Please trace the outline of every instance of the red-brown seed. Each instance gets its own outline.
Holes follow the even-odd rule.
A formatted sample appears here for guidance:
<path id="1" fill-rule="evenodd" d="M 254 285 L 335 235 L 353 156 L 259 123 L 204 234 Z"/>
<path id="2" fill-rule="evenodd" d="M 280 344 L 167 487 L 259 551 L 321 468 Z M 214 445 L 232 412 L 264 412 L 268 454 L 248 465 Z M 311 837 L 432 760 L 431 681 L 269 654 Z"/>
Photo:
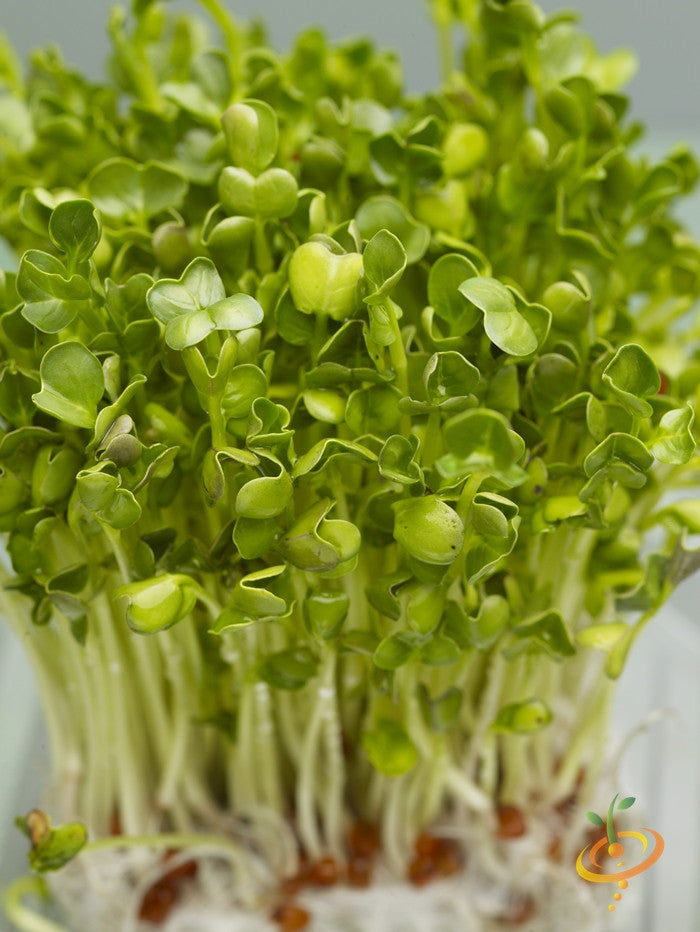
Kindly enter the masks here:
<path id="1" fill-rule="evenodd" d="M 424 886 L 436 877 L 435 860 L 425 856 L 417 855 L 411 862 L 408 869 L 408 878 L 410 883 L 415 886 L 420 887 Z"/>
<path id="2" fill-rule="evenodd" d="M 463 857 L 461 849 L 457 843 L 451 840 L 440 840 L 438 851 L 435 860 L 435 865 L 436 871 L 440 876 L 445 877 L 454 875 L 460 872 L 463 868 Z"/>
<path id="3" fill-rule="evenodd" d="M 348 848 L 351 854 L 357 856 L 367 858 L 373 856 L 377 851 L 379 847 L 379 833 L 376 825 L 368 821 L 358 820 L 352 827 L 348 835 Z"/>
<path id="4" fill-rule="evenodd" d="M 198 863 L 194 860 L 187 860 L 170 870 L 162 876 L 162 881 L 178 885 L 186 880 L 194 878 L 198 871 Z M 164 857 L 164 861 L 168 862 L 178 851 L 168 851 Z"/>
<path id="5" fill-rule="evenodd" d="M 514 897 L 503 917 L 503 919 L 508 926 L 515 926 L 523 924 L 534 917 L 536 913 L 536 909 L 534 901 L 531 896 L 525 895 Z"/>
<path id="6" fill-rule="evenodd" d="M 422 832 L 416 839 L 414 846 L 414 850 L 417 856 L 435 859 L 439 853 L 441 841 L 436 837 L 426 832 Z"/>
<path id="7" fill-rule="evenodd" d="M 555 811 L 562 816 L 567 816 L 573 812 L 577 799 L 576 795 L 573 794 L 561 800 L 554 806 Z"/>
<path id="8" fill-rule="evenodd" d="M 110 835 L 115 836 L 122 835 L 123 831 L 120 816 L 118 810 L 115 809 L 112 813 L 110 821 L 110 830 L 109 828 Z"/>
<path id="9" fill-rule="evenodd" d="M 547 854 L 550 860 L 559 863 L 562 859 L 562 840 L 560 836 L 554 835 L 550 840 L 547 849 Z"/>
<path id="10" fill-rule="evenodd" d="M 162 924 L 168 917 L 178 898 L 178 889 L 169 882 L 158 881 L 147 890 L 142 900 L 139 912 L 139 919 L 156 924 Z"/>
<path id="11" fill-rule="evenodd" d="M 526 825 L 523 813 L 518 807 L 511 805 L 500 805 L 497 814 L 498 820 L 497 837 L 503 839 L 510 839 L 520 837 L 526 833 Z"/>
<path id="12" fill-rule="evenodd" d="M 340 878 L 340 867 L 333 857 L 327 856 L 320 859 L 312 865 L 310 872 L 310 880 L 313 885 L 318 886 L 331 886 L 337 883 Z"/>
<path id="13" fill-rule="evenodd" d="M 302 851 L 299 856 L 298 869 L 295 874 L 283 879 L 280 886 L 280 892 L 285 896 L 294 896 L 304 887 L 309 885 L 310 881 L 311 862 L 305 852 Z"/>
<path id="14" fill-rule="evenodd" d="M 270 918 L 280 926 L 281 932 L 297 932 L 307 927 L 310 921 L 310 913 L 301 907 L 291 903 L 283 903 L 274 910 Z"/>
<path id="15" fill-rule="evenodd" d="M 370 859 L 359 855 L 350 857 L 347 867 L 347 878 L 349 886 L 356 888 L 366 888 L 371 884 L 372 876 L 372 863 Z"/>
<path id="16" fill-rule="evenodd" d="M 299 873 L 283 879 L 280 885 L 280 892 L 283 896 L 290 897 L 295 895 L 308 884 L 308 877 L 306 874 Z"/>

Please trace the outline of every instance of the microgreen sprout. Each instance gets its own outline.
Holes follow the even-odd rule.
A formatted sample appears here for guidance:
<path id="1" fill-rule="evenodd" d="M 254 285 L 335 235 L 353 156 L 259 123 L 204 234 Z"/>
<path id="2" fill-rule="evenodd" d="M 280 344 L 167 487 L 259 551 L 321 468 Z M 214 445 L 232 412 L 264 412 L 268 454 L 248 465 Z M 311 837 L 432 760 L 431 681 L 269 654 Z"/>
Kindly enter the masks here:
<path id="1" fill-rule="evenodd" d="M 376 827 L 383 861 L 403 876 L 420 833 L 447 817 L 466 838 L 473 824 L 493 828 L 496 811 L 522 813 L 590 795 L 601 773 L 611 688 L 642 630 L 680 582 L 700 567 L 697 435 L 700 249 L 672 211 L 698 179 L 693 155 L 677 146 L 657 165 L 638 153 L 622 87 L 634 68 L 627 53 L 599 54 L 569 14 L 546 17 L 531 0 L 432 0 L 443 56 L 443 82 L 430 94 L 406 96 L 396 54 L 359 39 L 333 45 L 315 28 L 304 31 L 285 55 L 271 50 L 260 27 L 237 24 L 218 0 L 200 0 L 224 36 L 225 50 L 211 45 L 199 19 L 146 0 L 112 12 L 110 81 L 94 84 L 66 65 L 56 50 L 36 52 L 26 76 L 0 45 L 0 235 L 17 256 L 17 268 L 0 273 L 0 528 L 5 539 L 0 609 L 28 652 L 42 698 L 51 751 L 56 829 L 36 813 L 21 820 L 37 870 L 84 858 L 119 829 L 128 839 L 187 838 L 212 831 L 256 853 L 278 879 L 297 872 L 301 852 L 316 865 L 348 858 L 348 831 L 354 820 Z"/>

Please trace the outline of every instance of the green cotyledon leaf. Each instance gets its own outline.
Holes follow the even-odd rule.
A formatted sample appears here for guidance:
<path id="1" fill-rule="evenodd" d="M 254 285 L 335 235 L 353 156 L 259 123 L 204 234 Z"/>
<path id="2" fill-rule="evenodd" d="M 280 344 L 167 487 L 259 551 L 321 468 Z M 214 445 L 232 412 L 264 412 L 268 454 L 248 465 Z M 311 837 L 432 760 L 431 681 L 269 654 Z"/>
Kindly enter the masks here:
<path id="1" fill-rule="evenodd" d="M 394 537 L 411 556 L 425 563 L 443 565 L 450 565 L 460 554 L 464 539 L 464 526 L 456 511 L 440 499 L 433 495 L 418 498 L 404 499 L 394 505 L 395 518 Z"/>
<path id="2" fill-rule="evenodd" d="M 15 824 L 30 840 L 29 862 L 32 869 L 41 873 L 60 869 L 77 855 L 87 842 L 87 830 L 83 824 L 75 822 L 66 823 L 53 827 L 47 813 L 34 808 L 24 816 L 18 816 L 15 820 Z"/>
<path id="3" fill-rule="evenodd" d="M 288 217 L 296 209 L 298 197 L 298 188 L 296 180 L 290 172 L 280 168 L 269 168 L 256 178 L 244 169 L 228 166 L 223 169 L 219 178 L 219 199 L 224 209 L 232 215 L 263 219 Z"/>
<path id="4" fill-rule="evenodd" d="M 448 325 L 450 334 L 464 334 L 471 330 L 480 319 L 480 309 L 460 291 L 460 286 L 465 280 L 478 276 L 478 268 L 467 258 L 455 252 L 440 257 L 432 266 L 428 276 L 428 299 L 437 316 Z"/>
<path id="5" fill-rule="evenodd" d="M 361 300 L 363 263 L 362 256 L 357 253 L 335 254 L 324 243 L 313 241 L 301 245 L 292 254 L 288 267 L 289 288 L 296 309 L 302 313 L 326 315 L 336 320 L 342 320 L 356 313 Z"/>
<path id="6" fill-rule="evenodd" d="M 155 318 L 165 325 L 165 340 L 172 349 L 183 350 L 198 343 L 214 330 L 228 330 L 239 331 L 254 327 L 262 321 L 264 314 L 260 304 L 250 295 L 240 293 L 227 297 L 220 275 L 210 259 L 198 257 L 187 266 L 180 279 L 164 279 L 153 283 L 146 296 L 148 306 Z"/>
<path id="7" fill-rule="evenodd" d="M 392 197 L 385 195 L 378 195 L 369 198 L 361 205 L 355 216 L 356 221 L 363 238 L 370 240 L 381 230 L 386 230 L 400 242 L 406 252 L 406 260 L 409 265 L 419 262 L 427 250 L 430 240 L 430 231 L 427 226 L 418 222 L 413 218 L 404 204 Z"/>
<path id="8" fill-rule="evenodd" d="M 97 358 L 83 344 L 73 341 L 67 341 L 53 346 L 45 353 L 40 366 L 41 391 L 32 396 L 33 403 L 43 411 L 61 421 L 77 427 L 93 428 L 97 414 L 97 407 L 105 388 L 103 370 Z"/>
<path id="9" fill-rule="evenodd" d="M 678 465 L 686 463 L 692 458 L 697 446 L 692 430 L 694 423 L 694 412 L 689 403 L 685 407 L 668 411 L 661 417 L 658 427 L 648 445 L 651 453 L 661 462 Z"/>
<path id="10" fill-rule="evenodd" d="M 542 700 L 536 698 L 532 698 L 524 701 L 507 704 L 501 708 L 496 718 L 491 725 L 491 729 L 495 732 L 521 734 L 529 734 L 540 730 L 548 725 L 552 720 L 552 712 Z"/>
<path id="11" fill-rule="evenodd" d="M 221 121 L 229 153 L 233 164 L 249 172 L 253 175 L 258 175 L 268 167 L 274 158 L 277 150 L 279 137 L 277 114 L 269 104 L 262 100 L 252 99 L 245 99 L 230 106 L 221 117 Z"/>
<path id="12" fill-rule="evenodd" d="M 628 412 L 637 417 L 648 417 L 652 412 L 652 407 L 646 399 L 657 394 L 660 388 L 660 376 L 655 364 L 644 350 L 636 344 L 630 343 L 620 347 L 606 367 L 602 375 L 603 382 L 608 386 Z"/>
<path id="13" fill-rule="evenodd" d="M 101 226 L 92 203 L 85 199 L 63 201 L 53 209 L 49 222 L 49 235 L 52 241 L 67 257 L 72 266 L 84 262 L 92 256 L 99 242 L 101 234 Z"/>
<path id="14" fill-rule="evenodd" d="M 459 284 L 459 292 L 484 313 L 484 328 L 490 340 L 503 351 L 514 356 L 526 356 L 532 354 L 538 347 L 538 338 L 531 325 L 519 311 L 512 293 L 497 279 L 486 277 L 473 277 Z"/>
<path id="15" fill-rule="evenodd" d="M 411 770 L 418 760 L 417 751 L 405 729 L 400 723 L 392 719 L 381 717 L 373 728 L 363 733 L 362 742 L 365 749 L 374 768 L 384 775 L 392 777 L 399 776 Z"/>
<path id="16" fill-rule="evenodd" d="M 307 647 L 297 647 L 270 654 L 261 664 L 258 669 L 259 674 L 263 681 L 276 689 L 292 691 L 298 690 L 304 687 L 308 681 L 316 675 L 318 664 L 312 652 Z"/>
<path id="17" fill-rule="evenodd" d="M 406 251 L 397 237 L 386 229 L 382 229 L 377 232 L 367 244 L 362 257 L 365 276 L 373 289 L 372 293 L 364 301 L 371 304 L 380 302 L 397 284 L 406 266 Z"/>
<path id="18" fill-rule="evenodd" d="M 18 292 L 24 303 L 22 310 L 23 317 L 39 330 L 45 333 L 56 333 L 68 327 L 88 306 L 92 293 L 89 282 L 80 274 L 70 274 L 62 262 L 53 255 L 33 249 L 25 252 L 21 259 L 16 282 Z"/>
<path id="19" fill-rule="evenodd" d="M 286 615 L 289 609 L 286 600 L 274 591 L 275 582 L 285 573 L 286 565 L 274 565 L 245 575 L 237 582 L 232 592 L 230 601 L 219 616 L 210 630 L 215 634 L 220 634 L 225 630 L 247 626 L 259 621 L 280 618 Z"/>
<path id="20" fill-rule="evenodd" d="M 138 224 L 166 209 L 176 209 L 180 207 L 187 191 L 188 183 L 179 173 L 156 161 L 149 161 L 144 164 L 122 157 L 115 157 L 107 160 L 96 167 L 87 179 L 87 187 L 91 200 L 110 223 Z"/>
<path id="21" fill-rule="evenodd" d="M 115 590 L 115 599 L 123 599 L 126 605 L 126 618 L 130 628 L 139 634 L 152 634 L 170 627 L 190 614 L 196 603 L 197 597 L 192 579 L 182 574 L 166 574 L 124 585 Z"/>

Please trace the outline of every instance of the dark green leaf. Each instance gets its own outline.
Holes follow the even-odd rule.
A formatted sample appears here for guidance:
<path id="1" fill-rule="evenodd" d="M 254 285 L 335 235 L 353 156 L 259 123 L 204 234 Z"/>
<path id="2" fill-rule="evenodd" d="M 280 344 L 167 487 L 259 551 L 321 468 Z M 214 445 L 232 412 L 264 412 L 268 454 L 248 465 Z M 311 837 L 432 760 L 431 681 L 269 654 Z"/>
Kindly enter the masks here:
<path id="1" fill-rule="evenodd" d="M 299 690 L 305 686 L 307 682 L 315 676 L 317 671 L 317 663 L 315 658 L 308 648 L 298 647 L 269 655 L 258 668 L 259 674 L 264 681 L 274 688 L 291 691 Z"/>
<path id="2" fill-rule="evenodd" d="M 52 211 L 49 223 L 49 234 L 52 241 L 68 258 L 70 263 L 75 264 L 84 262 L 91 257 L 100 240 L 101 230 L 94 206 L 90 201 L 82 199 L 62 202 Z"/>

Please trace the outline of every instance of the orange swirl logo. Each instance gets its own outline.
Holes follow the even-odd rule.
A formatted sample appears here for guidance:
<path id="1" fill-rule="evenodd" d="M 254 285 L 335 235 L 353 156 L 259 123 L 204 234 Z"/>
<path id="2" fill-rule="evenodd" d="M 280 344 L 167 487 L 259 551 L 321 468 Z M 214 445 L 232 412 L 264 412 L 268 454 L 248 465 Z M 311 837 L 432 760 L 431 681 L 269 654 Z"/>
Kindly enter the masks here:
<path id="1" fill-rule="evenodd" d="M 613 799 L 609 807 L 606 821 L 594 812 L 586 812 L 587 818 L 594 824 L 606 829 L 606 834 L 583 849 L 577 858 L 576 867 L 578 874 L 586 881 L 597 883 L 616 883 L 619 889 L 614 893 L 613 898 L 618 903 L 622 897 L 621 890 L 628 888 L 628 879 L 645 871 L 659 859 L 664 849 L 664 840 L 658 832 L 648 828 L 642 828 L 637 831 L 624 831 L 616 832 L 613 821 L 614 809 L 622 810 L 630 808 L 635 801 L 635 797 L 626 797 L 618 801 L 618 793 Z M 600 859 L 606 855 L 616 860 L 617 871 L 606 871 Z M 631 839 L 632 843 L 622 844 L 620 838 Z M 609 905 L 608 910 L 615 911 L 615 903 Z M 591 865 L 592 869 L 584 864 L 584 858 Z M 620 860 L 624 856 L 626 860 Z"/>

